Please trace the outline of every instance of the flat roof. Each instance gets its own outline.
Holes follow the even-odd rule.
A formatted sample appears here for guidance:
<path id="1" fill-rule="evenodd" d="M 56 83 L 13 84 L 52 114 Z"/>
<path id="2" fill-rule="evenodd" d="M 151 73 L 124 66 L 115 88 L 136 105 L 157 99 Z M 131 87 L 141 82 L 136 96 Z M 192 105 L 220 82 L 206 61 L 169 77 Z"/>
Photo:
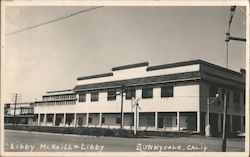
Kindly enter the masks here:
<path id="1" fill-rule="evenodd" d="M 140 63 L 132 64 L 120 66 L 112 68 L 112 71 L 122 70 L 127 69 L 139 67 L 148 66 L 149 64 L 149 62 L 142 62 Z"/>
<path id="2" fill-rule="evenodd" d="M 158 76 L 153 76 L 140 78 L 121 80 L 119 80 L 107 82 L 98 83 L 79 85 L 75 86 L 74 91 L 83 91 L 99 89 L 112 88 L 117 88 L 123 86 L 121 85 L 128 86 L 134 86 L 141 85 L 152 84 L 168 82 L 177 82 L 185 80 L 194 80 L 201 79 L 201 75 L 199 71 L 195 71 L 193 72 L 189 72 L 173 74 L 162 75 Z"/>
<path id="3" fill-rule="evenodd" d="M 96 78 L 104 77 L 113 76 L 113 73 L 105 73 L 101 74 L 87 76 L 79 77 L 76 79 L 79 81 L 80 80 L 84 80 Z"/>
<path id="4" fill-rule="evenodd" d="M 51 91 L 45 92 L 49 94 L 54 93 L 65 92 L 69 92 L 73 90 L 70 89 L 66 89 L 68 90 L 61 90 Z"/>
<path id="5" fill-rule="evenodd" d="M 200 64 L 208 66 L 224 71 L 229 72 L 238 76 L 241 76 L 242 74 L 242 72 L 246 71 L 243 69 L 240 70 L 241 72 L 234 71 L 217 65 L 210 63 L 200 59 L 195 60 L 185 61 L 180 62 L 164 64 L 160 65 L 152 66 L 148 66 L 149 65 L 149 62 L 144 62 L 133 64 L 126 65 L 120 66 L 119 66 L 112 68 L 112 71 L 122 70 L 127 69 L 139 67 L 147 66 L 146 70 L 149 71 L 164 69 L 176 67 L 192 65 L 196 64 Z M 108 73 L 98 74 L 94 75 L 79 77 L 77 78 L 78 82 L 80 80 L 84 80 L 103 77 L 113 76 L 113 73 L 111 72 Z"/>

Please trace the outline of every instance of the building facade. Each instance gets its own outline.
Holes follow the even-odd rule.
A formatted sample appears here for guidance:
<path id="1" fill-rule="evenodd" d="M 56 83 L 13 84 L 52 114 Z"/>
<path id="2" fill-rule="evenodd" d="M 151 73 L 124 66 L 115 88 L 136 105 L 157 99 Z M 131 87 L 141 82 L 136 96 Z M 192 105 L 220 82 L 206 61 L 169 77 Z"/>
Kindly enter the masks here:
<path id="1" fill-rule="evenodd" d="M 228 129 L 230 133 L 244 132 L 245 114 L 245 69 L 238 72 L 234 71 L 200 60 L 189 61 L 155 66 L 149 66 L 148 62 L 141 63 L 122 66 L 112 68 L 112 72 L 90 76 L 81 77 L 77 78 L 77 85 L 71 90 L 50 92 L 43 96 L 43 100 L 37 103 L 34 109 L 37 119 L 37 125 L 59 126 L 120 128 L 122 122 L 124 129 L 134 129 L 134 123 L 138 121 L 138 130 L 180 131 L 191 131 L 201 133 L 205 133 L 205 127 L 209 121 L 212 135 L 218 135 L 222 132 L 224 92 L 228 91 Z M 137 121 L 135 122 L 133 102 L 136 100 L 139 106 Z M 220 97 L 209 106 L 209 117 L 207 116 L 208 108 L 207 104 L 216 97 L 216 93 Z"/>
<path id="2" fill-rule="evenodd" d="M 7 124 L 15 124 L 13 123 L 20 124 L 29 124 L 31 125 L 36 124 L 34 116 L 34 102 L 23 102 L 21 103 L 12 103 L 4 104 L 4 123 Z"/>

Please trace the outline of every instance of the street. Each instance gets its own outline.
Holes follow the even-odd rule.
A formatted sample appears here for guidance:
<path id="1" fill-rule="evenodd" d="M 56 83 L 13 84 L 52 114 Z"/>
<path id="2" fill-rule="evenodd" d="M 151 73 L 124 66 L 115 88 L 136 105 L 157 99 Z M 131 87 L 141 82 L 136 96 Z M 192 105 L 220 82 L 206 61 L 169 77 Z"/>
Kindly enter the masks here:
<path id="1" fill-rule="evenodd" d="M 141 151 L 168 152 L 174 151 L 189 152 L 221 152 L 221 138 L 210 137 L 206 138 L 206 137 L 196 135 L 189 137 L 156 137 L 134 138 L 103 137 L 88 136 L 80 135 L 68 135 L 48 133 L 31 132 L 25 131 L 21 131 L 5 130 L 5 143 L 4 147 L 6 152 L 69 152 L 84 152 L 82 151 L 91 152 L 137 152 Z M 244 147 L 245 141 L 242 139 L 228 139 L 227 146 L 227 151 L 234 152 L 244 152 Z"/>

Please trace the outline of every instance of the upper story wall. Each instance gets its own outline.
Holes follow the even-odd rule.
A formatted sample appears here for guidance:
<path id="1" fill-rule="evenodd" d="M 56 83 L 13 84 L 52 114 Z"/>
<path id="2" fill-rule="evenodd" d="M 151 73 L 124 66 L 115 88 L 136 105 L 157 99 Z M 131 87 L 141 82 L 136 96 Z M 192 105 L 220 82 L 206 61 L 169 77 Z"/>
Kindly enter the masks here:
<path id="1" fill-rule="evenodd" d="M 245 89 L 245 85 L 246 79 L 245 75 L 245 70 L 241 69 L 241 72 L 231 71 L 233 70 L 228 69 L 215 65 L 202 61 L 200 65 L 200 69 L 202 73 L 203 80 L 204 80 L 215 83 L 220 85 L 233 87 L 234 88 Z"/>
<path id="2" fill-rule="evenodd" d="M 143 89 L 140 88 L 135 90 L 136 94 L 135 93 L 137 100 L 139 97 L 139 105 L 141 108 L 140 112 L 174 112 L 178 111 L 185 112 L 195 112 L 199 111 L 199 104 L 200 100 L 199 95 L 199 84 L 194 83 L 187 85 L 179 85 L 173 86 L 173 96 L 167 97 L 161 97 L 161 87 L 157 86 L 153 87 L 152 98 L 143 98 L 142 93 Z M 119 113 L 121 109 L 121 96 L 118 94 L 115 100 L 107 100 L 108 95 L 107 91 L 100 91 L 98 94 L 98 101 L 91 101 L 91 93 L 86 93 L 86 98 L 84 102 L 77 101 L 75 105 L 49 105 L 47 106 L 43 105 L 35 107 L 35 114 L 40 113 L 101 113 Z M 123 106 L 123 112 L 132 112 L 132 106 L 131 108 L 132 100 L 130 99 L 126 99 L 126 93 L 124 93 Z"/>
<path id="3" fill-rule="evenodd" d="M 135 67 L 126 69 L 113 70 L 113 72 L 100 75 L 100 77 L 95 77 L 99 75 L 94 75 L 93 78 L 91 76 L 87 77 L 81 77 L 84 79 L 78 78 L 77 85 L 92 84 L 97 83 L 114 81 L 130 79 L 146 77 L 155 76 L 165 75 L 170 74 L 183 73 L 188 72 L 199 71 L 199 64 L 194 64 L 196 65 L 185 65 L 178 67 L 172 67 L 161 69 L 160 67 L 159 69 L 152 67 L 145 65 L 139 67 Z"/>
<path id="4" fill-rule="evenodd" d="M 236 91 L 232 88 L 226 88 L 223 86 L 218 85 L 207 82 L 203 82 L 201 83 L 200 84 L 200 111 L 203 112 L 207 112 L 207 102 L 209 98 L 210 103 L 215 97 L 210 95 L 210 93 L 211 87 L 215 87 L 217 90 L 217 92 L 216 92 L 219 96 L 217 99 L 217 101 L 215 101 L 211 104 L 210 105 L 210 112 L 213 113 L 221 113 L 221 115 L 224 111 L 224 101 L 223 103 L 224 98 L 224 94 L 223 90 L 227 90 L 228 91 L 228 95 L 227 104 L 228 104 L 227 113 L 231 115 L 244 115 L 245 113 L 245 100 L 244 91 L 242 90 L 236 90 Z M 235 92 L 238 92 L 239 101 L 237 103 L 235 100 Z"/>

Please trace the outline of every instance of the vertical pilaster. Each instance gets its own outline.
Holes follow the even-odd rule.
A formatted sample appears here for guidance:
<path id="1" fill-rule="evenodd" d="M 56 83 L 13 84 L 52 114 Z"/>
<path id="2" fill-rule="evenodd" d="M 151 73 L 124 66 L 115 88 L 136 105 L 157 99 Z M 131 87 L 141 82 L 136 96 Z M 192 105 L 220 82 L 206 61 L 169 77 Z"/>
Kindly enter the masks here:
<path id="1" fill-rule="evenodd" d="M 198 110 L 197 115 L 197 132 L 200 132 L 200 112 Z"/>
<path id="2" fill-rule="evenodd" d="M 63 118 L 63 124 L 65 128 L 66 124 L 66 113 L 64 113 L 64 118 L 63 116 L 64 120 Z"/>
<path id="3" fill-rule="evenodd" d="M 100 113 L 99 116 L 99 127 L 102 127 L 102 113 Z"/>
<path id="4" fill-rule="evenodd" d="M 177 131 L 180 131 L 180 114 L 178 110 L 177 115 Z"/>
<path id="5" fill-rule="evenodd" d="M 140 117 L 139 119 L 140 115 L 140 113 L 137 109 L 137 129 L 139 129 Z"/>
<path id="6" fill-rule="evenodd" d="M 46 127 L 47 123 L 47 114 L 45 112 L 44 117 L 44 124 Z"/>
<path id="7" fill-rule="evenodd" d="M 158 112 L 155 112 L 155 130 L 159 129 L 158 128 Z"/>
<path id="8" fill-rule="evenodd" d="M 56 118 L 56 113 L 54 113 L 53 118 L 53 122 L 52 126 L 55 126 Z"/>
<path id="9" fill-rule="evenodd" d="M 88 128 L 89 122 L 89 113 L 86 113 L 86 125 Z"/>
<path id="10" fill-rule="evenodd" d="M 38 114 L 37 125 L 40 125 L 40 115 L 42 114 Z"/>
<path id="11" fill-rule="evenodd" d="M 77 115 L 78 114 L 74 113 L 74 122 L 73 123 L 76 128 L 77 125 Z"/>

